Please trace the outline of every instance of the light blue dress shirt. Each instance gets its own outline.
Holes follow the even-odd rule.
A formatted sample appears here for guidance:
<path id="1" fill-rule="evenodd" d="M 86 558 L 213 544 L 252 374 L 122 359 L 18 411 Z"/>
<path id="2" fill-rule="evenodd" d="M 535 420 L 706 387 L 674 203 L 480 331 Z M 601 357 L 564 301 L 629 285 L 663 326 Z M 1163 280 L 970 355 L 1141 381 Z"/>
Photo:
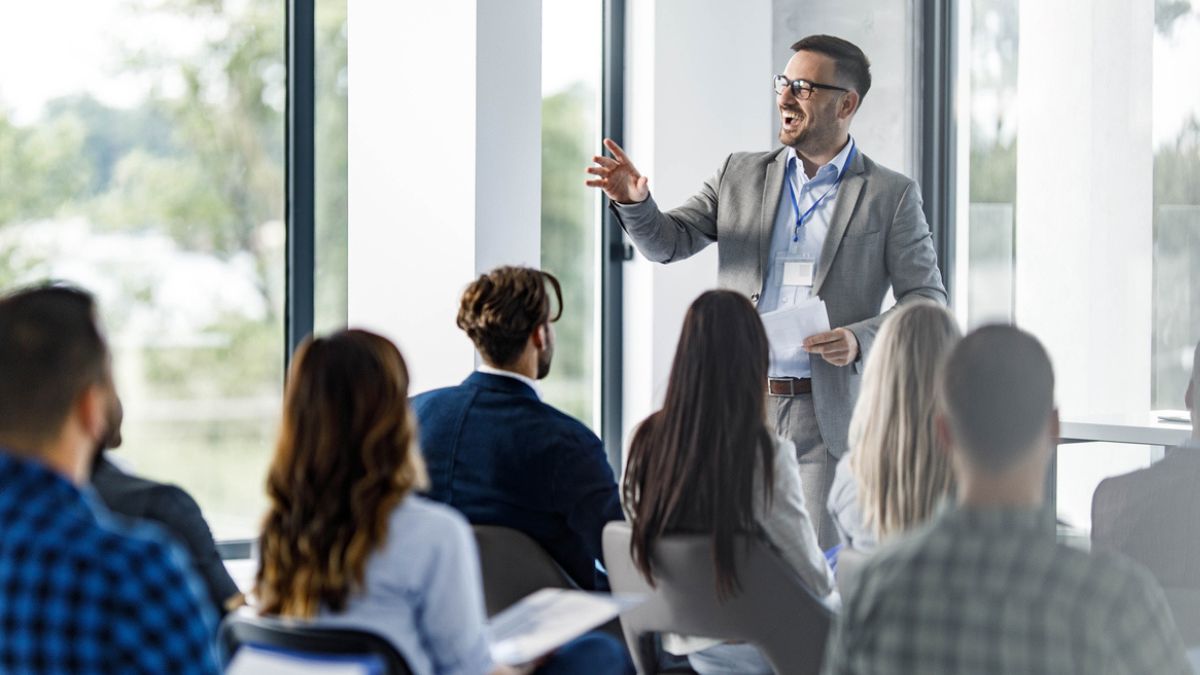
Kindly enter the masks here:
<path id="1" fill-rule="evenodd" d="M 415 675 L 479 675 L 490 672 L 493 667 L 486 635 L 484 599 L 476 545 L 467 521 L 454 510 L 410 493 L 390 514 L 386 541 L 367 560 L 363 590 L 350 595 L 345 611 L 335 614 L 324 610 L 317 619 L 318 624 L 370 630 L 387 638 L 399 650 Z"/>
<path id="2" fill-rule="evenodd" d="M 852 137 L 831 161 L 818 169 L 812 178 L 807 177 L 800 159 L 793 148 L 788 149 L 784 185 L 776 214 L 762 296 L 758 303 L 758 310 L 760 314 L 783 308 L 803 301 L 809 297 L 811 287 L 784 285 L 782 256 L 813 262 L 813 271 L 819 268 L 821 252 L 828 232 L 840 189 L 839 178 L 846 169 L 854 143 Z M 810 355 L 801 353 L 794 358 L 778 358 L 773 347 L 769 371 L 770 377 L 811 377 Z M 820 203 L 804 221 L 799 233 L 799 241 L 793 242 L 796 219 L 796 209 L 789 194 L 787 183 L 790 179 L 801 213 L 807 211 L 820 198 Z"/>

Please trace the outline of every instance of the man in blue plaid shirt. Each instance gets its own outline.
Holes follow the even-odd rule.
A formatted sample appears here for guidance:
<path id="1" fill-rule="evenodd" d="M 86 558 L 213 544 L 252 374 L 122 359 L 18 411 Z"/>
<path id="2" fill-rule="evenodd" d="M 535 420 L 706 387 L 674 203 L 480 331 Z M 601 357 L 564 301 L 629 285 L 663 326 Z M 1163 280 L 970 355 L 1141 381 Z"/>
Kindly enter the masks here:
<path id="1" fill-rule="evenodd" d="M 969 334 L 951 353 L 942 373 L 938 430 L 951 451 L 958 485 L 957 504 L 945 506 L 926 526 L 878 551 L 854 578 L 829 641 L 824 672 L 835 674 L 1012 674 L 1107 673 L 1173 675 L 1191 672 L 1176 625 L 1162 592 L 1148 572 L 1131 561 L 1112 555 L 1093 555 L 1056 543 L 1054 510 L 1043 504 L 1046 470 L 1058 433 L 1051 364 L 1043 347 L 1030 335 L 1010 326 L 988 326 Z"/>
<path id="2" fill-rule="evenodd" d="M 218 673 L 213 636 L 215 619 L 180 550 L 152 525 L 132 527 L 117 523 L 84 485 L 94 448 L 104 432 L 112 391 L 108 350 L 99 328 L 91 295 L 70 288 L 43 286 L 0 298 L 0 673 Z"/>

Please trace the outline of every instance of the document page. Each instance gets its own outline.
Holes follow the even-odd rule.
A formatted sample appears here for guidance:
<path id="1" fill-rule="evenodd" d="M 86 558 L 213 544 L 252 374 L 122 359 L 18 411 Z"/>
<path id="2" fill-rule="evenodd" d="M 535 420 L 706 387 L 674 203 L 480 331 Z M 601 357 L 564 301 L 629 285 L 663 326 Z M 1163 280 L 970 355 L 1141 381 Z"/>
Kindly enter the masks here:
<path id="1" fill-rule="evenodd" d="M 770 343 L 773 360 L 792 360 L 805 353 L 802 347 L 803 340 L 815 334 L 831 330 L 826 305 L 820 298 L 813 298 L 787 308 L 766 313 L 761 316 Z"/>
<path id="2" fill-rule="evenodd" d="M 269 649 L 260 648 L 253 645 L 243 645 L 236 653 L 225 671 L 226 675 L 383 675 L 383 663 L 376 657 L 361 657 L 332 655 L 324 656 L 291 654 Z"/>
<path id="3" fill-rule="evenodd" d="M 612 596 L 607 594 L 561 589 L 542 589 L 532 594 L 495 616 L 490 622 L 489 629 L 492 657 L 498 663 L 516 666 L 534 661 L 590 630 L 614 618 L 623 610 L 638 604 L 639 600 Z"/>

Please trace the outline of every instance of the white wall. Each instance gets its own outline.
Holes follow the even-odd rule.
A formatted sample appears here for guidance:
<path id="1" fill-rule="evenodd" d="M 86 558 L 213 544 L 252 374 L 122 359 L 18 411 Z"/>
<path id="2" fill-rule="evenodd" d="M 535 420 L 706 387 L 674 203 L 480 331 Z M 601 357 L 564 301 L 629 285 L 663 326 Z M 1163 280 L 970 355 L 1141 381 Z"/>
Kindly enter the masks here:
<path id="1" fill-rule="evenodd" d="M 541 0 L 440 0 L 436 3 L 360 2 L 349 6 L 349 192 L 348 323 L 376 330 L 398 342 L 410 366 L 413 392 L 459 382 L 475 365 L 475 352 L 454 322 L 461 290 L 479 273 L 502 263 L 538 266 L 540 258 Z"/>
<path id="2" fill-rule="evenodd" d="M 918 16 L 914 0 L 773 0 L 774 21 L 772 54 L 776 69 L 780 72 L 792 54 L 790 46 L 803 37 L 814 34 L 828 34 L 846 39 L 861 47 L 871 63 L 872 85 L 855 120 L 851 130 L 863 152 L 879 163 L 915 178 L 919 175 L 920 154 L 918 129 L 920 122 Z M 772 119 L 773 132 L 778 130 L 778 119 Z"/>
<path id="3" fill-rule="evenodd" d="M 774 100 L 770 79 L 775 71 L 771 56 L 771 0 L 629 0 L 627 12 L 627 150 L 641 172 L 649 177 L 651 193 L 663 208 L 675 206 L 696 192 L 730 152 L 771 149 Z M 716 285 L 716 248 L 710 247 L 692 259 L 667 266 L 650 263 L 639 256 L 625 267 L 625 396 L 624 419 L 626 433 L 660 405 L 685 310 L 698 294 Z"/>
<path id="4" fill-rule="evenodd" d="M 1152 268 L 1152 144 L 1151 140 L 1153 3 L 1095 3 L 1090 0 L 1061 0 L 1047 3 L 1022 3 L 1020 12 L 1019 101 L 1016 251 L 1016 321 L 1045 341 L 1058 371 L 1058 396 L 1065 415 L 1149 410 Z"/>

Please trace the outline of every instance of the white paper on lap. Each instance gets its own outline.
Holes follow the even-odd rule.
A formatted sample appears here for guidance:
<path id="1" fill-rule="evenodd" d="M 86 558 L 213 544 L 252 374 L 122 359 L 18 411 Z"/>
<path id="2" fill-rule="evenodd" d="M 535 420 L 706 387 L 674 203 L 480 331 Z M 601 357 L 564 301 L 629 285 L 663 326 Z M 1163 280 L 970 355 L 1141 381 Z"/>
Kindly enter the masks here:
<path id="1" fill-rule="evenodd" d="M 531 662 L 617 616 L 620 612 L 640 604 L 641 598 L 620 596 L 571 590 L 545 588 L 535 592 L 492 618 L 489 624 L 489 638 L 493 660 L 504 665 L 518 665 Z"/>
<path id="2" fill-rule="evenodd" d="M 247 645 L 238 649 L 228 667 L 225 671 L 226 675 L 377 675 L 381 673 L 378 663 L 366 658 L 358 659 L 353 657 L 339 658 L 308 658 L 299 654 L 290 654 L 277 651 L 257 648 L 253 645 Z"/>

